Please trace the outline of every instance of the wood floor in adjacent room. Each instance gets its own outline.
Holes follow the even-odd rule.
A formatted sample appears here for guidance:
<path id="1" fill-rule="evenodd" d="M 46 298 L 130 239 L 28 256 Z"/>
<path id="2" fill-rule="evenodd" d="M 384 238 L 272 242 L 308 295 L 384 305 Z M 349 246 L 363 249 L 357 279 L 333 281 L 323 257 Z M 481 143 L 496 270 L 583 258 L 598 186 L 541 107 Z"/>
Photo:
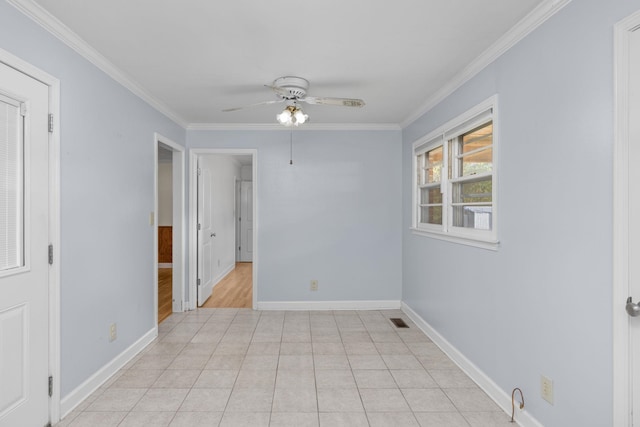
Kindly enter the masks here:
<path id="1" fill-rule="evenodd" d="M 231 272 L 214 287 L 212 294 L 202 306 L 204 308 L 252 308 L 252 292 L 253 288 L 252 271 L 252 262 L 237 262 L 234 270 Z"/>
<path id="2" fill-rule="evenodd" d="M 158 324 L 162 323 L 166 318 L 172 314 L 172 272 L 173 272 L 172 268 L 158 268 Z"/>

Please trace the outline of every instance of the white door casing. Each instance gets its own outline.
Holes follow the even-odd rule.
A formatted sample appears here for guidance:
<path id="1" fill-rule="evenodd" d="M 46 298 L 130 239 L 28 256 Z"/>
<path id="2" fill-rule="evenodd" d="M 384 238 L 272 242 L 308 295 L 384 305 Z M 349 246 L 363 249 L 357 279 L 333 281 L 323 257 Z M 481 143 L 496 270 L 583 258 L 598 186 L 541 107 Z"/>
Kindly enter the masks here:
<path id="1" fill-rule="evenodd" d="M 240 261 L 245 262 L 251 262 L 253 258 L 253 183 L 250 181 L 241 181 L 240 202 L 240 249 Z"/>
<path id="2" fill-rule="evenodd" d="M 615 127 L 614 148 L 613 271 L 613 426 L 640 427 L 640 317 L 630 317 L 625 310 L 626 300 L 630 295 L 636 303 L 640 300 L 640 224 L 637 220 L 640 216 L 640 171 L 636 165 L 640 164 L 640 11 L 615 25 L 614 53 L 615 57 Z"/>
<path id="3" fill-rule="evenodd" d="M 630 33 L 629 66 L 629 135 L 630 165 L 640 165 L 640 28 Z M 638 220 L 640 216 L 640 168 L 634 166 L 629 169 L 630 174 L 629 211 L 630 240 L 629 249 L 629 294 L 637 304 L 640 299 L 640 224 Z M 629 317 L 629 336 L 631 380 L 632 427 L 640 427 L 640 317 Z"/>
<path id="4" fill-rule="evenodd" d="M 3 110 L 1 138 L 6 138 L 11 133 L 5 124 L 12 122 L 20 127 L 24 124 L 24 134 L 19 129 L 14 135 L 19 136 L 18 144 L 22 146 L 23 156 L 18 156 L 24 178 L 22 185 L 18 183 L 14 188 L 23 188 L 23 197 L 18 197 L 14 206 L 23 205 L 18 215 L 23 220 L 16 235 L 18 242 L 22 241 L 21 249 L 22 257 L 13 268 L 4 268 L 0 273 L 0 376 L 0 427 L 24 425 L 43 426 L 50 420 L 48 380 L 50 370 L 49 327 L 49 267 L 47 253 L 49 241 L 49 138 L 48 130 L 49 94 L 48 86 L 4 64 L 0 64 L 0 92 L 3 96 L 0 104 Z M 2 237 L 1 244 L 9 243 L 6 237 Z M 5 184 L 8 177 L 4 175 Z"/>
<path id="5" fill-rule="evenodd" d="M 198 235 L 198 279 L 197 296 L 198 306 L 202 305 L 212 293 L 214 276 L 213 273 L 213 254 L 215 234 L 214 227 L 212 221 L 213 216 L 212 212 L 213 208 L 213 190 L 211 174 L 211 169 L 201 157 L 198 161 Z"/>

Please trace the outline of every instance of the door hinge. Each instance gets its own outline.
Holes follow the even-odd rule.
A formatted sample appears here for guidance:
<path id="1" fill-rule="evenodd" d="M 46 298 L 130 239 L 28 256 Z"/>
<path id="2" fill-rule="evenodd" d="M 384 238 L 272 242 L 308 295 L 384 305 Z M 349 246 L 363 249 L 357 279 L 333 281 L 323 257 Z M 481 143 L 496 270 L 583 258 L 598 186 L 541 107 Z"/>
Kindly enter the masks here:
<path id="1" fill-rule="evenodd" d="M 201 169 L 199 168 L 197 168 L 197 175 L 200 176 L 201 174 Z"/>
<path id="2" fill-rule="evenodd" d="M 49 114 L 48 117 L 48 132 L 52 133 L 54 130 L 54 118 L 53 114 Z"/>
<path id="3" fill-rule="evenodd" d="M 239 251 L 241 251 L 241 247 L 239 245 L 238 250 Z"/>
<path id="4" fill-rule="evenodd" d="M 23 118 L 24 117 L 27 115 L 27 105 L 25 102 L 21 102 L 23 103 L 20 103 L 20 114 Z"/>
<path id="5" fill-rule="evenodd" d="M 54 377 L 50 376 L 48 378 L 48 393 L 49 397 L 52 397 L 53 393 L 53 378 Z"/>
<path id="6" fill-rule="evenodd" d="M 51 265 L 53 265 L 53 245 L 51 244 L 49 244 L 48 249 L 48 263 Z"/>
<path id="7" fill-rule="evenodd" d="M 198 278 L 197 281 L 197 286 L 200 286 L 201 284 L 201 279 Z"/>
<path id="8" fill-rule="evenodd" d="M 197 229 L 198 231 L 201 230 L 201 224 L 197 224 Z"/>
<path id="9" fill-rule="evenodd" d="M 241 217 L 238 217 L 238 221 L 241 222 Z"/>

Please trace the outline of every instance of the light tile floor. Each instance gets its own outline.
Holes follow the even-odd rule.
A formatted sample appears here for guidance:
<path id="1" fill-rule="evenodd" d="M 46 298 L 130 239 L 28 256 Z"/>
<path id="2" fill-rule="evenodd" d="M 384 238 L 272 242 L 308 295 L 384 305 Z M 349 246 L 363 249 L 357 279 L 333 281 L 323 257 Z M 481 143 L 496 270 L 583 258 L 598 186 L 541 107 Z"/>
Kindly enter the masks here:
<path id="1" fill-rule="evenodd" d="M 267 311 L 261 312 L 248 309 L 200 309 L 193 312 L 174 314 L 160 325 L 158 338 L 56 426 L 63 427 L 154 426 L 285 427 L 385 427 L 432 426 L 439 427 L 512 426 L 507 415 L 400 311 Z M 388 319 L 401 316 L 410 327 L 406 329 L 395 328 Z"/>

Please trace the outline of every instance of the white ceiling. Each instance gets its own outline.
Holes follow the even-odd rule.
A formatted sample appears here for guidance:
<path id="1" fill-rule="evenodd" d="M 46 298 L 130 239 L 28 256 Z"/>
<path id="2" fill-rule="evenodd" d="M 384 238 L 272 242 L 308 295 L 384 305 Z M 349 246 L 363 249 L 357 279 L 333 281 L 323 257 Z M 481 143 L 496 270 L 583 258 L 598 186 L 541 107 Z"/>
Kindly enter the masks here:
<path id="1" fill-rule="evenodd" d="M 541 0 L 320 0 L 248 0 L 226 1 L 196 0 L 112 0 L 106 1 L 34 0 L 102 55 L 159 106 L 183 124 L 273 124 L 281 105 L 270 105 L 224 114 L 221 109 L 276 99 L 272 91 L 262 86 L 281 76 L 292 75 L 304 77 L 311 82 L 308 95 L 363 98 L 367 106 L 360 108 L 302 105 L 313 124 L 402 125 L 423 111 L 426 103 L 529 13 L 545 1 Z M 13 0 L 20 5 L 31 0 Z"/>

